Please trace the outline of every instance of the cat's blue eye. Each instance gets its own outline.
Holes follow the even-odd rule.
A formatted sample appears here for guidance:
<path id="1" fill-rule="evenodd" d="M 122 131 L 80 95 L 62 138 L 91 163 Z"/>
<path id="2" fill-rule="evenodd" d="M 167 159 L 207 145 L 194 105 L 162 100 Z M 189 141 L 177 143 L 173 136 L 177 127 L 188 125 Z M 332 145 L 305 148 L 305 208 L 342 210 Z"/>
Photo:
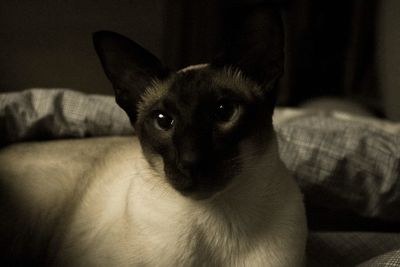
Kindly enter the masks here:
<path id="1" fill-rule="evenodd" d="M 231 121 L 237 117 L 239 109 L 239 105 L 235 102 L 232 101 L 228 99 L 223 99 L 219 101 L 218 101 L 215 107 L 214 115 L 217 122 L 218 122 L 222 123 Z"/>
<path id="2" fill-rule="evenodd" d="M 174 125 L 174 120 L 170 115 L 165 112 L 161 111 L 156 111 L 153 116 L 154 116 L 153 119 L 155 127 L 160 130 L 167 131 L 171 129 Z"/>

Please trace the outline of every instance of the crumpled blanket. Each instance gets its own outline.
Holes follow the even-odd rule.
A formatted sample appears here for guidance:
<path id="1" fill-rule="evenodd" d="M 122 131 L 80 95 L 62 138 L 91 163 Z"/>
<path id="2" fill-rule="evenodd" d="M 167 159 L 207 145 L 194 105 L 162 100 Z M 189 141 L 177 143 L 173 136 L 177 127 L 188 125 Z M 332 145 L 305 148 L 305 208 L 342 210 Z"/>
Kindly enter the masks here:
<path id="1" fill-rule="evenodd" d="M 274 117 L 274 122 L 278 135 L 281 158 L 294 175 L 304 193 L 311 227 L 307 251 L 307 266 L 395 266 L 400 266 L 400 123 L 396 123 L 367 117 L 360 117 L 338 112 L 313 112 L 299 109 L 277 108 Z M 23 141 L 117 135 L 132 135 L 134 132 L 125 113 L 116 105 L 112 96 L 89 95 L 66 89 L 31 89 L 20 92 L 0 94 L 0 146 Z M 356 228 L 364 223 L 364 218 L 374 226 L 367 233 L 364 228 Z M 332 216 L 314 215 L 319 213 Z"/>
<path id="2" fill-rule="evenodd" d="M 1 143 L 4 144 L 28 140 L 65 138 L 115 135 L 128 134 L 132 134 L 133 132 L 128 120 L 121 109 L 115 104 L 115 100 L 111 96 L 97 95 L 86 95 L 76 91 L 60 89 L 32 89 L 20 92 L 16 92 L 0 94 L 0 130 Z"/>

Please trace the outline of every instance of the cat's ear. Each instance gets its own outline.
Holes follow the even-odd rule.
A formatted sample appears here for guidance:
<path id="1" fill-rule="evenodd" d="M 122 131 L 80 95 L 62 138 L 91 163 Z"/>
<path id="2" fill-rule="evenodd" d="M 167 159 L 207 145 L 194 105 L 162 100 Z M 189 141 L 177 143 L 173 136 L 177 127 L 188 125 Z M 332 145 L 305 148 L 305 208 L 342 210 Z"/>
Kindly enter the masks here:
<path id="1" fill-rule="evenodd" d="M 228 43 L 221 54 L 214 59 L 211 66 L 218 68 L 227 67 L 233 67 L 238 69 L 269 92 L 276 90 L 274 88 L 277 81 L 283 73 L 284 65 L 284 35 L 282 18 L 279 10 L 268 6 L 264 8 L 258 8 L 248 12 L 247 16 L 241 18 L 237 24 Z"/>
<path id="2" fill-rule="evenodd" d="M 161 80 L 166 78 L 169 74 L 169 70 L 163 66 L 159 60 L 152 54 L 133 41 L 119 34 L 108 31 L 100 31 L 93 34 L 93 40 L 96 51 L 99 57 L 104 70 L 107 76 L 111 82 L 115 91 L 116 101 L 118 104 L 128 115 L 132 124 L 136 123 L 137 115 L 137 105 L 143 92 L 155 80 Z"/>

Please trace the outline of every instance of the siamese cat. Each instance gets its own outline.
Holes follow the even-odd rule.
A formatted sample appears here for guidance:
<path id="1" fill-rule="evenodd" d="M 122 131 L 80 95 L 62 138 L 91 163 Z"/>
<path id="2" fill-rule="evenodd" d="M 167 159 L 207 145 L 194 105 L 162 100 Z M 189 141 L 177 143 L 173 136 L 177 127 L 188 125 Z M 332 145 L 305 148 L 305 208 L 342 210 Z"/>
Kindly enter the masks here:
<path id="1" fill-rule="evenodd" d="M 156 57 L 136 43 L 117 33 L 102 31 L 94 34 L 94 44 L 106 74 L 113 84 L 117 102 L 129 117 L 137 136 L 39 142 L 13 145 L 2 150 L 0 154 L 0 224 L 1 266 L 66 266 L 70 267 L 129 266 L 171 267 L 178 266 L 246 266 L 250 267 L 263 266 L 301 266 L 304 260 L 305 244 L 307 230 L 302 196 L 294 180 L 279 158 L 277 141 L 272 122 L 276 82 L 282 72 L 283 64 L 282 47 L 266 46 L 266 42 L 241 56 L 233 49 L 207 64 L 193 66 L 174 72 L 163 66 Z M 276 44 L 282 44 L 281 40 L 272 40 Z"/>

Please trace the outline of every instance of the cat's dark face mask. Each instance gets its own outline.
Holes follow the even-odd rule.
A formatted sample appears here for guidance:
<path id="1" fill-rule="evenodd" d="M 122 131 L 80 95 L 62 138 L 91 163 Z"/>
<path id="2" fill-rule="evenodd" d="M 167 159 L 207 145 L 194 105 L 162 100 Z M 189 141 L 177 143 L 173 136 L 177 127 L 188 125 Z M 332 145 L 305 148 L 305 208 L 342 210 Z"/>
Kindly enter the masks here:
<path id="1" fill-rule="evenodd" d="M 271 115 L 271 109 L 261 93 L 261 89 L 255 84 L 246 80 L 241 73 L 232 71 L 214 69 L 210 66 L 203 66 L 199 68 L 179 72 L 171 76 L 167 81 L 155 83 L 149 90 L 149 94 L 142 99 L 139 110 L 138 121 L 135 127 L 137 129 L 144 153 L 153 167 L 161 160 L 166 179 L 174 188 L 184 195 L 197 199 L 207 198 L 224 189 L 230 182 L 235 177 L 241 174 L 241 168 L 244 160 L 240 146 L 242 141 L 251 139 L 259 144 L 259 154 L 263 150 L 265 138 L 259 138 L 262 136 L 267 137 L 272 130 Z"/>
<path id="2" fill-rule="evenodd" d="M 280 17 L 273 13 L 265 18 L 270 22 L 262 34 L 245 34 L 248 38 L 238 39 L 237 43 L 232 44 L 209 64 L 176 72 L 170 71 L 152 54 L 136 43 L 123 36 L 113 32 L 103 31 L 94 34 L 94 44 L 106 74 L 114 86 L 117 104 L 126 112 L 139 137 L 144 154 L 152 167 L 159 172 L 163 172 L 168 182 L 177 190 L 183 194 L 195 198 L 206 198 L 225 188 L 233 178 L 240 174 L 243 163 L 242 142 L 250 140 L 257 149 L 262 151 L 269 134 L 272 130 L 272 113 L 275 101 L 275 84 L 283 71 L 283 32 Z"/>

